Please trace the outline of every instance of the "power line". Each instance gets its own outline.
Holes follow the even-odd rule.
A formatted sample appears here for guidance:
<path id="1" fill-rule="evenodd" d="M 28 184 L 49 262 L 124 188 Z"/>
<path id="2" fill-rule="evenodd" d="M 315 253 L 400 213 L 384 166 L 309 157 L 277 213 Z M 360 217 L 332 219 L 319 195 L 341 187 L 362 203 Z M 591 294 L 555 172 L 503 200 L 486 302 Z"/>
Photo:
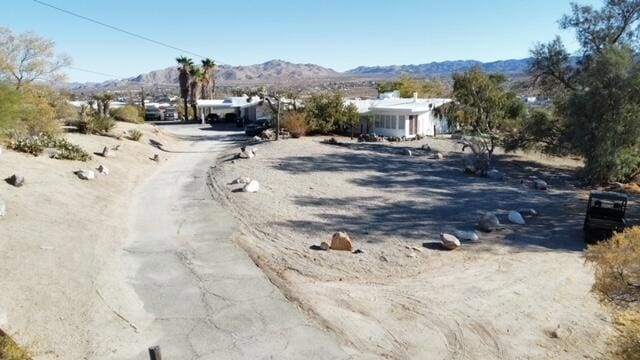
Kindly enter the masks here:
<path id="1" fill-rule="evenodd" d="M 203 59 L 207 57 L 184 49 L 182 49 L 166 43 L 152 39 L 142 35 L 134 33 L 130 31 L 111 25 L 105 23 L 76 13 L 68 10 L 63 9 L 48 3 L 38 0 L 31 0 L 39 4 L 56 10 L 79 18 L 108 28 L 128 35 L 134 37 L 168 48 L 175 50 Z"/>
<path id="2" fill-rule="evenodd" d="M 67 66 L 69 69 L 82 72 L 94 74 L 103 76 L 111 78 L 118 79 L 122 77 L 120 76 L 114 75 L 96 71 L 80 68 L 72 66 Z"/>

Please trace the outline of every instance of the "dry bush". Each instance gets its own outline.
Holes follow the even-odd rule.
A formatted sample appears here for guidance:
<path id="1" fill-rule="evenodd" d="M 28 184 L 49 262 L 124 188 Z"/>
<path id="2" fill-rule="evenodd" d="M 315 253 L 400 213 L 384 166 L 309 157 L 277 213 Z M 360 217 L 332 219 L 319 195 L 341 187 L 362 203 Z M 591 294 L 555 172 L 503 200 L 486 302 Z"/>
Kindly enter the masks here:
<path id="1" fill-rule="evenodd" d="M 308 118 L 306 114 L 301 112 L 292 111 L 286 114 L 284 118 L 282 123 L 282 127 L 286 128 L 290 133 L 293 138 L 298 138 L 302 136 L 306 136 L 310 130 L 310 126 Z"/>
<path id="2" fill-rule="evenodd" d="M 117 120 L 120 121 L 132 123 L 143 123 L 144 121 L 143 117 L 140 114 L 140 110 L 138 107 L 131 105 L 126 105 L 126 106 L 119 108 L 112 109 L 110 112 L 110 115 Z"/>
<path id="3" fill-rule="evenodd" d="M 140 130 L 136 129 L 132 129 L 128 131 L 127 136 L 130 140 L 137 141 L 138 141 L 143 137 L 143 133 Z"/>
<path id="4" fill-rule="evenodd" d="M 612 356 L 618 359 L 640 359 L 640 227 L 636 227 L 614 236 L 611 240 L 589 247 L 587 254 L 587 261 L 595 265 L 595 282 L 593 289 L 599 296 L 601 300 L 612 307 L 616 321 L 616 326 L 620 333 L 614 339 L 614 348 Z"/>
<path id="5" fill-rule="evenodd" d="M 0 359 L 5 360 L 31 360 L 31 356 L 29 352 L 22 348 L 0 330 Z"/>

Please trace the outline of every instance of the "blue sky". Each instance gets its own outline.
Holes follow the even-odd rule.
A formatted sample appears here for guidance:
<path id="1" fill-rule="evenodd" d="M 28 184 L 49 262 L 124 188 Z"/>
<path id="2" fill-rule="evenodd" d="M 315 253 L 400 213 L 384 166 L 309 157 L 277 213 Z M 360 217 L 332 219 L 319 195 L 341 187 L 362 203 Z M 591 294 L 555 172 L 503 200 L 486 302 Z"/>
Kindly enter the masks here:
<path id="1" fill-rule="evenodd" d="M 558 0 L 438 0 L 400 0 L 386 1 L 364 0 L 258 0 L 219 1 L 215 0 L 136 0 L 85 1 L 79 0 L 42 0 L 57 6 L 199 54 L 210 56 L 218 62 L 236 65 L 248 65 L 275 59 L 304 63 L 313 63 L 342 71 L 361 65 L 415 64 L 447 60 L 472 59 L 484 61 L 527 57 L 529 49 L 537 41 L 547 41 L 560 33 L 571 50 L 576 48 L 573 33 L 559 31 L 557 20 L 570 9 L 570 1 Z M 58 50 L 71 56 L 76 67 L 126 77 L 172 65 L 179 52 L 139 40 L 37 4 L 31 0 L 12 0 L 4 3 L 0 18 L 0 24 L 18 32 L 30 30 L 56 41 Z M 104 81 L 110 77 L 69 70 L 68 74 L 71 81 Z M 601 0 L 577 0 L 582 4 L 601 5 Z"/>

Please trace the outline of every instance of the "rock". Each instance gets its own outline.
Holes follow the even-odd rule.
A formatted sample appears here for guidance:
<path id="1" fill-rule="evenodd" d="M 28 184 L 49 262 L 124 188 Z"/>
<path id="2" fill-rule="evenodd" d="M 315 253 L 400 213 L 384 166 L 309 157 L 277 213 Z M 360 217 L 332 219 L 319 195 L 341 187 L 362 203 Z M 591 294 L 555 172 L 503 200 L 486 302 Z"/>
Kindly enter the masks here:
<path id="1" fill-rule="evenodd" d="M 489 212 L 490 213 L 485 213 L 481 218 L 478 224 L 478 228 L 483 231 L 487 232 L 491 232 L 495 230 L 500 224 L 499 220 L 498 219 L 494 214 Z"/>
<path id="2" fill-rule="evenodd" d="M 534 188 L 540 190 L 546 190 L 548 189 L 548 185 L 544 180 L 538 179 L 534 179 L 533 182 Z"/>
<path id="3" fill-rule="evenodd" d="M 432 159 L 440 160 L 444 158 L 444 156 L 442 153 L 438 152 L 437 152 L 432 155 Z"/>
<path id="4" fill-rule="evenodd" d="M 6 216 L 6 204 L 2 201 L 0 201 L 0 217 L 2 217 Z"/>
<path id="5" fill-rule="evenodd" d="M 508 214 L 508 220 L 512 223 L 520 225 L 526 225 L 526 223 L 524 219 L 520 213 L 516 211 L 510 211 Z"/>
<path id="6" fill-rule="evenodd" d="M 13 174 L 13 175 L 6 179 L 5 180 L 6 182 L 15 187 L 21 187 L 23 186 L 25 182 L 25 178 L 24 177 Z"/>
<path id="7" fill-rule="evenodd" d="M 112 148 L 112 150 L 117 151 L 119 151 L 121 147 L 121 145 L 116 145 L 116 146 Z"/>
<path id="8" fill-rule="evenodd" d="M 405 155 L 409 156 L 410 158 L 412 155 L 412 151 L 409 149 L 405 149 Z"/>
<path id="9" fill-rule="evenodd" d="M 245 192 L 254 193 L 258 192 L 260 187 L 260 186 L 257 180 L 252 180 L 244 186 L 242 190 Z"/>
<path id="10" fill-rule="evenodd" d="M 330 249 L 330 245 L 326 242 L 323 241 L 320 245 L 320 248 L 325 251 L 329 250 Z"/>
<path id="11" fill-rule="evenodd" d="M 106 158 L 107 157 L 111 157 L 114 155 L 110 152 L 112 151 L 106 146 L 105 146 L 102 151 L 101 155 Z"/>
<path id="12" fill-rule="evenodd" d="M 353 244 L 347 233 L 342 232 L 338 232 L 333 234 L 331 241 L 331 246 L 329 247 L 333 250 L 344 251 L 353 251 Z"/>
<path id="13" fill-rule="evenodd" d="M 494 180 L 498 180 L 500 181 L 504 180 L 505 176 L 506 175 L 502 172 L 495 169 L 492 169 L 487 172 L 487 178 Z"/>
<path id="14" fill-rule="evenodd" d="M 105 175 L 109 175 L 109 169 L 103 165 L 99 165 L 97 169 L 98 172 L 103 174 Z"/>
<path id="15" fill-rule="evenodd" d="M 232 185 L 243 184 L 247 184 L 251 182 L 251 179 L 247 177 L 239 177 L 235 179 L 229 184 Z"/>
<path id="16" fill-rule="evenodd" d="M 79 170 L 74 173 L 81 179 L 84 180 L 92 180 L 95 178 L 95 174 L 93 171 L 87 170 Z"/>
<path id="17" fill-rule="evenodd" d="M 538 213 L 535 209 L 529 208 L 521 208 L 517 210 L 522 216 L 527 217 L 534 217 L 538 215 Z"/>
<path id="18" fill-rule="evenodd" d="M 468 174 L 472 174 L 475 175 L 476 171 L 476 170 L 475 166 L 468 164 L 466 166 L 465 164 L 464 172 Z"/>
<path id="19" fill-rule="evenodd" d="M 156 162 L 160 162 L 160 158 L 159 154 L 154 154 L 153 158 L 151 159 Z"/>
<path id="20" fill-rule="evenodd" d="M 474 242 L 479 241 L 479 237 L 475 231 L 471 231 L 456 230 L 455 229 L 454 234 L 456 238 L 467 241 L 472 241 Z"/>
<path id="21" fill-rule="evenodd" d="M 263 131 L 260 136 L 262 140 L 271 140 L 275 138 L 275 134 L 272 129 L 267 129 Z"/>
<path id="22" fill-rule="evenodd" d="M 455 236 L 450 234 L 444 233 L 440 233 L 440 238 L 442 242 L 443 247 L 448 250 L 454 250 L 461 246 L 460 240 Z"/>
<path id="23" fill-rule="evenodd" d="M 379 257 L 380 261 L 385 262 L 389 262 L 388 258 L 386 256 L 382 255 Z"/>
<path id="24" fill-rule="evenodd" d="M 252 148 L 247 149 L 247 148 L 243 146 L 239 155 L 240 158 L 245 159 L 250 159 L 254 157 L 255 155 L 255 154 Z"/>
<path id="25" fill-rule="evenodd" d="M 426 144 L 425 143 L 422 147 L 423 150 L 430 152 L 431 150 L 430 146 Z"/>

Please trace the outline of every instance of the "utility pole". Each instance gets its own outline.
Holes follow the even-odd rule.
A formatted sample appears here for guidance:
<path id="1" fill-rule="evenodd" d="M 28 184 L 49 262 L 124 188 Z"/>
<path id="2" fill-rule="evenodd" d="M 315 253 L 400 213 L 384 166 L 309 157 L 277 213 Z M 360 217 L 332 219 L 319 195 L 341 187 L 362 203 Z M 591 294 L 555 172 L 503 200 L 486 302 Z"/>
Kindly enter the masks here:
<path id="1" fill-rule="evenodd" d="M 278 103 L 276 118 L 276 141 L 279 140 L 280 125 L 280 121 L 281 103 L 281 99 L 277 99 Z"/>

